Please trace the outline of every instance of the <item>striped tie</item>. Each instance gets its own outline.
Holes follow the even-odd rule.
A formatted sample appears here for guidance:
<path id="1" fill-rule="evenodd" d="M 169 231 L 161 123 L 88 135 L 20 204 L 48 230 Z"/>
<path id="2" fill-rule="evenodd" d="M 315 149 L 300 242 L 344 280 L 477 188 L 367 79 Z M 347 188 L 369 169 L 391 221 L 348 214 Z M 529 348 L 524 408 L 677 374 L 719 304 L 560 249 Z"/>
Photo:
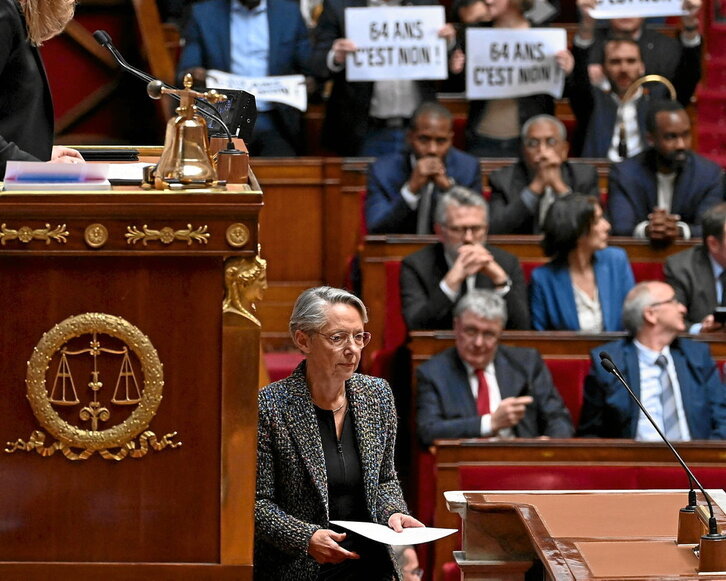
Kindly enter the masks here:
<path id="1" fill-rule="evenodd" d="M 665 356 L 661 354 L 657 358 L 655 363 L 661 368 L 661 373 L 659 379 L 662 389 L 661 395 L 663 424 L 663 429 L 667 438 L 671 440 L 680 440 L 682 438 L 679 426 L 674 389 L 667 368 L 667 360 Z"/>

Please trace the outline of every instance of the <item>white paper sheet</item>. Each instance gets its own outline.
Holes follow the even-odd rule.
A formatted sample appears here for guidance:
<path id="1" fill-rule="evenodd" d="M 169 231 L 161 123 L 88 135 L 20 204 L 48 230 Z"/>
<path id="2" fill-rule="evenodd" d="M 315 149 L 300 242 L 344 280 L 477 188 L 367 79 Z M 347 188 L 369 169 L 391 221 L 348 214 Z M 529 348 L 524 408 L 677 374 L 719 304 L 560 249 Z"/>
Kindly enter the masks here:
<path id="1" fill-rule="evenodd" d="M 336 520 L 331 523 L 354 532 L 369 539 L 386 544 L 395 545 L 412 545 L 430 542 L 450 535 L 458 531 L 456 529 L 451 529 L 427 527 L 418 527 L 404 528 L 402 532 L 398 533 L 386 526 L 374 523 L 354 521 L 340 521 Z"/>

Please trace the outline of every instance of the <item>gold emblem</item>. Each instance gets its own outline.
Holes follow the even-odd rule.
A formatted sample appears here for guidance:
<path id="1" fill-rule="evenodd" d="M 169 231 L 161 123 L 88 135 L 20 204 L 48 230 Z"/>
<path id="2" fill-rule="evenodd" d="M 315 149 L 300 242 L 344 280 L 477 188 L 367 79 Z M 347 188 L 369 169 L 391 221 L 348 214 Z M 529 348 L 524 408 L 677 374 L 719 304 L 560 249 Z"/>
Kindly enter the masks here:
<path id="1" fill-rule="evenodd" d="M 87 459 L 96 451 L 105 459 L 123 460 L 126 456 L 141 458 L 152 448 L 158 451 L 167 447 L 176 448 L 182 443 L 172 441 L 177 432 L 166 433 L 161 439 L 147 429 L 161 402 L 163 385 L 163 369 L 157 353 L 150 341 L 138 328 L 122 318 L 102 313 L 88 313 L 67 318 L 42 336 L 29 361 L 26 379 L 27 397 L 36 419 L 57 441 L 46 446 L 46 434 L 38 429 L 34 431 L 28 441 L 19 440 L 7 443 L 6 453 L 35 450 L 41 456 L 51 456 L 57 449 L 71 460 Z M 54 371 L 50 391 L 45 381 L 49 370 Z M 78 380 L 79 376 L 90 378 L 85 389 Z M 115 375 L 115 383 L 105 385 L 103 379 Z M 139 433 L 138 446 L 134 439 Z"/>
<path id="2" fill-rule="evenodd" d="M 195 241 L 206 245 L 211 234 L 207 232 L 208 226 L 206 225 L 193 229 L 189 223 L 186 229 L 175 230 L 170 227 L 165 227 L 160 230 L 151 229 L 146 225 L 140 230 L 135 226 L 128 226 L 125 236 L 127 240 L 127 244 L 136 244 L 140 239 L 145 247 L 149 241 L 160 241 L 167 246 L 176 240 L 182 241 L 186 241 L 189 247 Z"/>
<path id="3" fill-rule="evenodd" d="M 229 245 L 236 248 L 243 247 L 248 241 L 250 236 L 248 227 L 242 223 L 234 223 L 227 228 L 225 236 Z"/>
<path id="4" fill-rule="evenodd" d="M 228 259 L 225 263 L 225 281 L 226 291 L 223 303 L 223 312 L 231 312 L 245 317 L 256 325 L 262 326 L 256 315 L 256 302 L 261 301 L 264 292 L 267 288 L 266 269 L 267 260 L 261 259 L 259 254 L 252 258 L 237 257 Z"/>
<path id="5" fill-rule="evenodd" d="M 45 228 L 35 229 L 26 226 L 22 226 L 16 230 L 7 228 L 6 222 L 0 225 L 0 244 L 5 246 L 8 241 L 16 239 L 25 244 L 29 243 L 33 240 L 38 240 L 45 241 L 48 246 L 52 240 L 62 244 L 66 243 L 69 233 L 66 229 L 65 223 L 52 229 L 50 224 L 46 223 Z"/>
<path id="6" fill-rule="evenodd" d="M 84 234 L 84 239 L 87 245 L 93 248 L 99 248 L 105 245 L 108 240 L 108 230 L 103 224 L 95 223 L 86 227 Z"/>

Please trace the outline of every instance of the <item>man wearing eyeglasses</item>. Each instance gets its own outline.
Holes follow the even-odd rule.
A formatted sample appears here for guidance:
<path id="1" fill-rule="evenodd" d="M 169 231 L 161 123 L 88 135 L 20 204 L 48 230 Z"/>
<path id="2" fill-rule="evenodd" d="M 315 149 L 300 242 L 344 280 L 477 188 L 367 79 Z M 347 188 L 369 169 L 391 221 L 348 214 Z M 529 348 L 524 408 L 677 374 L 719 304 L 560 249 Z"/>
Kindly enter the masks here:
<path id="1" fill-rule="evenodd" d="M 660 439 L 656 431 L 614 375 L 605 371 L 600 364 L 599 352 L 606 351 L 666 436 L 675 441 L 726 439 L 726 392 L 708 345 L 679 337 L 686 329 L 686 309 L 678 300 L 673 287 L 663 282 L 651 281 L 639 283 L 628 294 L 623 305 L 623 323 L 630 336 L 595 349 L 591 352 L 592 366 L 585 383 L 584 400 L 578 434 L 586 437 L 629 438 L 646 441 Z"/>
<path id="2" fill-rule="evenodd" d="M 454 317 L 455 346 L 433 357 L 417 369 L 417 422 L 419 438 L 424 445 L 431 445 L 435 439 L 485 437 L 572 437 L 574 430 L 570 416 L 539 353 L 535 349 L 510 347 L 498 343 L 507 318 L 507 310 L 503 299 L 491 291 L 473 290 L 456 305 Z"/>
<path id="3" fill-rule="evenodd" d="M 572 192 L 599 197 L 597 168 L 584 163 L 571 163 L 567 161 L 569 147 L 565 125 L 558 119 L 549 115 L 539 115 L 529 119 L 522 127 L 521 137 L 522 147 L 520 160 L 514 164 L 494 171 L 490 174 L 489 181 L 491 189 L 490 207 L 491 211 L 490 234 L 539 234 L 547 211 L 555 200 Z"/>
<path id="4" fill-rule="evenodd" d="M 450 329 L 452 325 L 452 310 L 457 301 L 470 290 L 480 288 L 492 290 L 504 298 L 510 315 L 506 326 L 511 329 L 530 329 L 530 323 L 525 280 L 519 261 L 515 256 L 501 249 L 486 245 L 488 222 L 488 210 L 486 202 L 478 193 L 456 185 L 441 198 L 435 212 L 435 231 L 440 241 L 409 255 L 402 261 L 400 278 L 401 298 L 403 315 L 409 330 L 434 329 Z"/>

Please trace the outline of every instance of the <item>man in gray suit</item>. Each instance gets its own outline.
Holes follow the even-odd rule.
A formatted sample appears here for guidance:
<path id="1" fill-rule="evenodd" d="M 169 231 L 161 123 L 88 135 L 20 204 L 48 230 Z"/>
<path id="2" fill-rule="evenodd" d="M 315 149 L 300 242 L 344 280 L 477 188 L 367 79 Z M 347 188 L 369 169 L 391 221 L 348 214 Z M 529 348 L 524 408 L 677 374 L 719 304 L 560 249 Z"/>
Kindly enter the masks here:
<path id="1" fill-rule="evenodd" d="M 718 306 L 726 306 L 726 203 L 720 203 L 707 210 L 702 216 L 702 229 L 703 243 L 673 255 L 666 260 L 664 269 L 666 280 L 675 290 L 677 299 L 687 308 L 687 322 L 691 333 L 696 334 L 723 330 L 723 324 L 714 320 L 713 311 Z"/>
<path id="2" fill-rule="evenodd" d="M 574 430 L 570 415 L 552 382 L 551 376 L 540 355 L 535 349 L 510 347 L 498 343 L 507 318 L 506 304 L 502 298 L 491 290 L 472 290 L 458 302 L 454 312 L 455 346 L 439 353 L 417 369 L 417 422 L 419 438 L 424 445 L 431 445 L 436 439 L 449 438 L 498 437 L 504 438 L 549 436 L 566 438 L 573 436 Z"/>

